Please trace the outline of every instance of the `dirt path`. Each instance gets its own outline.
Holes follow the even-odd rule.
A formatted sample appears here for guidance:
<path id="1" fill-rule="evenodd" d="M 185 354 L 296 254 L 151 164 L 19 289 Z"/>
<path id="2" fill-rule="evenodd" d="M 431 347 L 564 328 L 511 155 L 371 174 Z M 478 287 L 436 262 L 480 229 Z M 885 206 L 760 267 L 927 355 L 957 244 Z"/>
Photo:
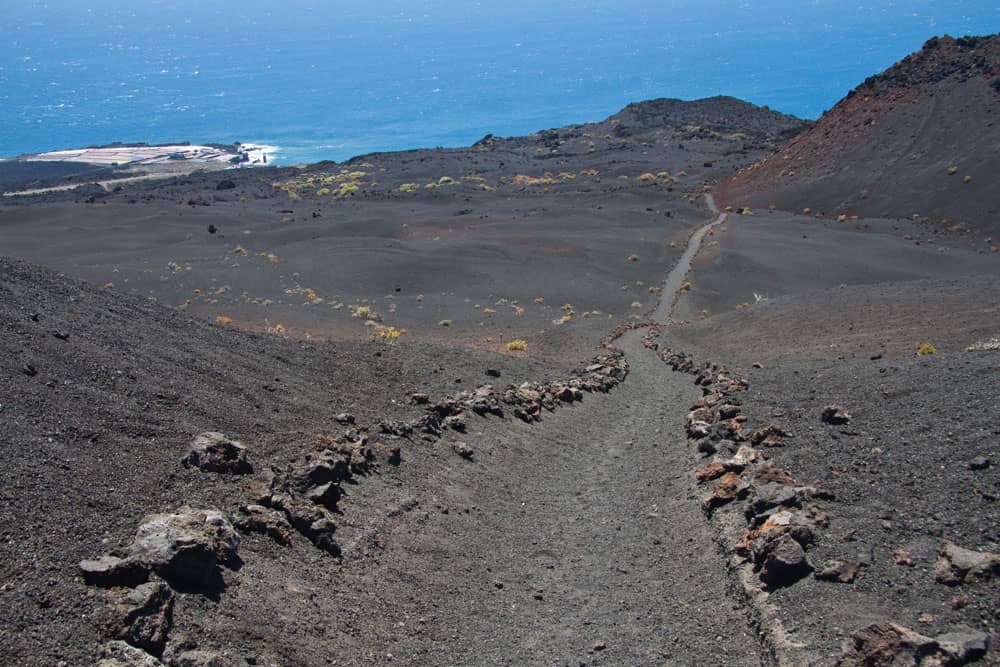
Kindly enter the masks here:
<path id="1" fill-rule="evenodd" d="M 711 222 L 701 227 L 693 233 L 689 239 L 687 248 L 669 274 L 664 285 L 661 299 L 651 316 L 657 322 L 667 322 L 671 320 L 673 310 L 682 289 L 693 260 L 701 248 L 701 244 L 706 234 L 713 228 L 723 223 L 728 217 L 728 213 L 719 213 L 712 194 L 706 194 L 705 198 L 709 209 L 718 216 Z"/>
<path id="2" fill-rule="evenodd" d="M 588 397 L 584 405 L 547 414 L 540 424 L 509 423 L 506 427 L 489 426 L 465 439 L 476 447 L 476 462 L 453 467 L 443 486 L 431 492 L 433 508 L 397 525 L 385 539 L 386 551 L 375 570 L 347 572 L 350 588 L 371 595 L 360 607 L 392 609 L 375 633 L 378 639 L 358 645 L 360 662 L 390 655 L 406 664 L 578 665 L 587 664 L 760 665 L 759 646 L 742 606 L 729 593 L 725 564 L 696 498 L 690 474 L 694 464 L 681 428 L 687 409 L 699 395 L 688 376 L 672 373 L 641 344 L 641 332 L 630 332 L 619 343 L 632 366 L 627 381 L 608 396 Z M 707 226 L 693 237 L 689 251 L 693 254 Z M 363 611 L 353 622 L 365 624 Z"/>
<path id="3" fill-rule="evenodd" d="M 759 646 L 741 606 L 728 594 L 726 569 L 692 489 L 690 453 L 680 430 L 687 407 L 699 395 L 687 376 L 670 373 L 643 345 L 638 331 L 620 341 L 632 365 L 628 380 L 608 396 L 590 397 L 583 406 L 557 411 L 535 426 L 515 423 L 502 430 L 491 427 L 467 440 L 475 445 L 478 459 L 432 496 L 435 508 L 420 517 L 420 526 L 401 524 L 385 541 L 387 550 L 375 571 L 357 572 L 367 581 L 349 585 L 372 596 L 363 607 L 390 609 L 374 653 L 358 657 L 358 663 L 389 653 L 405 664 L 492 664 L 503 665 L 658 664 L 759 665 Z"/>

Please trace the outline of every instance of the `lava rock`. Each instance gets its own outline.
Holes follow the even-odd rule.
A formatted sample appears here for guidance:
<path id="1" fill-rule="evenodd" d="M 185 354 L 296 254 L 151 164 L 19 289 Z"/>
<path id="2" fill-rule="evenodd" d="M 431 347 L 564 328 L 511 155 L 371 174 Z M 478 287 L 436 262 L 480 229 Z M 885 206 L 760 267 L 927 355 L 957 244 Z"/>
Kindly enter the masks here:
<path id="1" fill-rule="evenodd" d="M 234 189 L 237 187 L 235 182 L 229 179 L 225 179 L 218 182 L 216 186 L 216 191 L 221 191 Z"/>
<path id="2" fill-rule="evenodd" d="M 474 450 L 467 444 L 461 441 L 457 441 L 452 444 L 452 448 L 454 452 L 463 458 L 472 461 L 474 457 Z"/>
<path id="3" fill-rule="evenodd" d="M 115 587 L 119 586 L 134 587 L 147 582 L 149 575 L 149 570 L 139 562 L 131 559 L 123 559 L 107 555 L 94 560 L 83 560 L 78 564 L 86 584 L 106 587 Z"/>
<path id="4" fill-rule="evenodd" d="M 748 506 L 747 513 L 748 517 L 756 516 L 776 507 L 792 507 L 800 505 L 795 489 L 776 482 L 771 482 L 756 488 L 754 495 Z"/>
<path id="5" fill-rule="evenodd" d="M 983 456 L 978 456 L 969 461 L 968 466 L 969 469 L 974 471 L 985 470 L 989 468 L 991 464 L 991 460 Z"/>
<path id="6" fill-rule="evenodd" d="M 248 459 L 246 447 L 240 443 L 229 439 L 223 434 L 216 432 L 204 432 L 195 437 L 191 450 L 182 460 L 183 466 L 197 468 L 206 472 L 214 472 L 226 474 L 249 474 L 254 471 Z"/>
<path id="7" fill-rule="evenodd" d="M 858 575 L 861 565 L 857 561 L 831 560 L 825 563 L 822 567 L 814 573 L 814 577 L 819 580 L 843 583 L 852 583 Z"/>
<path id="8" fill-rule="evenodd" d="M 954 664 L 964 664 L 978 660 L 986 655 L 989 648 L 989 636 L 983 632 L 967 629 L 961 631 L 951 632 L 940 635 L 935 638 L 941 648 L 952 660 Z"/>
<path id="9" fill-rule="evenodd" d="M 771 588 L 785 587 L 793 584 L 809 574 L 813 569 L 801 545 L 789 535 L 783 534 L 772 540 L 768 540 L 763 551 L 763 556 L 759 575 L 762 582 Z"/>
<path id="10" fill-rule="evenodd" d="M 935 580 L 940 583 L 948 585 L 957 585 L 991 577 L 993 575 L 1000 573 L 1000 556 L 986 552 L 977 552 L 959 547 L 949 541 L 945 541 L 942 545 L 939 558 L 935 566 Z"/>
<path id="11" fill-rule="evenodd" d="M 235 658 L 216 652 L 200 650 L 191 650 L 182 652 L 171 660 L 172 667 L 244 667 L 248 663 L 244 660 Z"/>
<path id="12" fill-rule="evenodd" d="M 110 605 L 101 611 L 98 616 L 98 623 L 104 635 L 110 639 L 122 640 L 157 657 L 162 657 L 173 620 L 174 593 L 164 582 L 149 582 L 141 585 L 122 594 Z"/>
<path id="13" fill-rule="evenodd" d="M 240 507 L 241 516 L 234 521 L 235 527 L 244 532 L 253 532 L 265 534 L 280 544 L 288 546 L 291 542 L 292 527 L 282 512 L 269 509 L 261 505 L 251 504 Z"/>
<path id="14" fill-rule="evenodd" d="M 945 656 L 938 642 L 904 627 L 890 623 L 876 623 L 851 633 L 851 646 L 836 663 L 837 667 L 869 667 L 887 665 L 933 665 L 949 664 L 944 661 Z"/>
<path id="15" fill-rule="evenodd" d="M 226 517 L 220 511 L 196 509 L 184 506 L 174 512 L 148 515 L 143 520 L 129 549 L 130 558 L 144 564 L 168 580 L 174 580 L 195 586 L 205 586 L 216 573 L 217 563 L 238 563 L 239 535 Z"/>
<path id="16" fill-rule="evenodd" d="M 102 644 L 99 653 L 99 658 L 94 667 L 165 667 L 159 659 L 140 649 L 132 646 L 124 641 L 116 640 Z"/>
<path id="17" fill-rule="evenodd" d="M 841 405 L 831 405 L 824 408 L 821 418 L 824 423 L 835 425 L 844 425 L 849 423 L 851 419 L 850 415 Z"/>
<path id="18" fill-rule="evenodd" d="M 452 415 L 445 418 L 443 424 L 444 426 L 463 433 L 467 430 L 467 423 L 464 414 L 458 414 L 456 415 Z"/>

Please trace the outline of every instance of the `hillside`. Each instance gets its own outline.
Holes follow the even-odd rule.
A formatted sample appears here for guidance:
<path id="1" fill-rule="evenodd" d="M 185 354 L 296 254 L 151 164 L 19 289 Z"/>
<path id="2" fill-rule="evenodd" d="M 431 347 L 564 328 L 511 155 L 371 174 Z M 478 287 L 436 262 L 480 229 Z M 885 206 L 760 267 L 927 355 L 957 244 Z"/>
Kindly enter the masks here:
<path id="1" fill-rule="evenodd" d="M 933 38 L 919 51 L 857 87 L 809 129 L 794 138 L 775 154 L 742 170 L 733 179 L 720 185 L 720 199 L 732 206 L 769 207 L 837 216 L 916 218 L 944 228 L 971 231 L 986 238 L 1000 232 L 1000 192 L 994 179 L 1000 164 L 1000 35 L 985 37 Z"/>

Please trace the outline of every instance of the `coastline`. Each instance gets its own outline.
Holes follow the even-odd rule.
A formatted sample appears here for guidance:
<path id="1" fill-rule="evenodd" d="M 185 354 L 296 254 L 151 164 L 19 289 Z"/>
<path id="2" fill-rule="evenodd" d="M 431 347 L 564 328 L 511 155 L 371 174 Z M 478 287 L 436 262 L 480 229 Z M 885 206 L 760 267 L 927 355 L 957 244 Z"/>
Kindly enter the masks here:
<path id="1" fill-rule="evenodd" d="M 0 193 L 5 197 L 39 194 L 70 189 L 86 184 L 96 184 L 104 188 L 129 182 L 167 178 L 191 173 L 198 170 L 221 170 L 273 166 L 273 157 L 281 151 L 277 146 L 257 143 L 209 144 L 175 143 L 165 144 L 121 143 L 24 155 L 0 160 Z"/>

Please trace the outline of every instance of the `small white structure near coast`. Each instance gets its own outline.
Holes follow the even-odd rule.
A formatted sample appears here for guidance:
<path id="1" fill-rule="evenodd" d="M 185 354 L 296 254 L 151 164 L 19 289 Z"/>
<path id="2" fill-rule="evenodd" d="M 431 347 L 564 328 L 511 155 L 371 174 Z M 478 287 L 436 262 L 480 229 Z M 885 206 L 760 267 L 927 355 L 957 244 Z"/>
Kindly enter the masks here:
<path id="1" fill-rule="evenodd" d="M 272 155 L 278 151 L 276 147 L 259 144 L 235 144 L 231 147 L 222 148 L 214 146 L 178 144 L 152 146 L 138 145 L 134 146 L 120 145 L 55 151 L 23 156 L 18 160 L 34 162 L 75 162 L 108 166 L 136 166 L 161 164 L 175 164 L 187 162 L 228 163 L 236 167 L 247 166 L 262 166 L 270 163 Z"/>

